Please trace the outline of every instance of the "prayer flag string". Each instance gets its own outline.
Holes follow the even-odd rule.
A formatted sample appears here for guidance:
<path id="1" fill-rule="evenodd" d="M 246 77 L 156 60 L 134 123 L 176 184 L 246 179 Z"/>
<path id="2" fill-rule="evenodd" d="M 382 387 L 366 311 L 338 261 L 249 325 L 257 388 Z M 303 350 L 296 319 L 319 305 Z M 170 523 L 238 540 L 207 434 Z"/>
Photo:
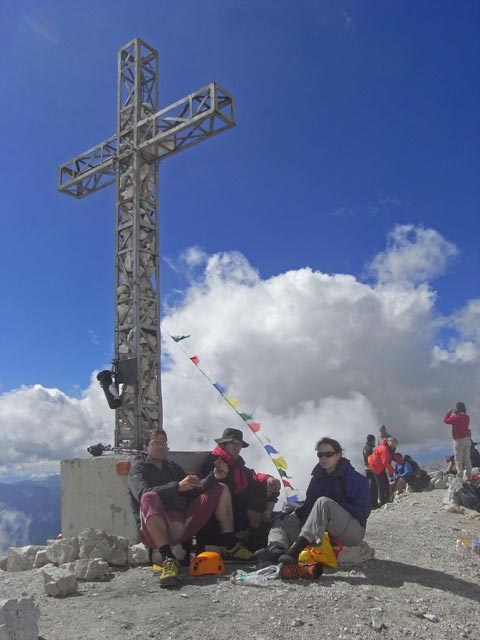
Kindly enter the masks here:
<path id="1" fill-rule="evenodd" d="M 257 439 L 261 444 L 273 463 L 279 476 L 287 498 L 288 502 L 298 502 L 298 497 L 292 484 L 287 480 L 292 480 L 291 476 L 287 475 L 288 465 L 285 458 L 277 448 L 273 446 L 269 438 L 263 435 L 261 431 L 261 424 L 255 420 L 252 415 L 238 410 L 239 401 L 231 397 L 226 394 L 226 388 L 218 382 L 213 382 L 203 369 L 200 366 L 200 359 L 197 355 L 189 356 L 188 354 L 179 343 L 184 340 L 191 337 L 188 335 L 174 336 L 164 329 L 163 330 L 177 345 L 185 355 L 189 359 L 236 413 L 247 425 Z"/>

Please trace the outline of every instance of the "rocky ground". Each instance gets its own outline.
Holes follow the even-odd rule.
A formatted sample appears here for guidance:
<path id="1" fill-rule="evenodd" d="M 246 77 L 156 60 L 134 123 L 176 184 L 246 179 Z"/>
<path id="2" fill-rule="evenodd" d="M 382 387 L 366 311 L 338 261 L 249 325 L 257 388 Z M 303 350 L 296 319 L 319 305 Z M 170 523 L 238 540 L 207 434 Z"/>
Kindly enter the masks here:
<path id="1" fill-rule="evenodd" d="M 445 640 L 479 638 L 480 556 L 470 551 L 464 554 L 456 551 L 456 539 L 467 536 L 480 540 L 480 514 L 466 509 L 464 514 L 449 513 L 441 507 L 446 491 L 436 490 L 402 497 L 399 501 L 372 513 L 369 520 L 366 540 L 375 550 L 375 559 L 359 566 L 326 571 L 319 580 L 277 580 L 265 588 L 235 585 L 228 580 L 234 568 L 230 566 L 225 577 L 190 578 L 184 568 L 179 586 L 173 590 L 159 589 L 157 578 L 146 567 L 115 572 L 109 582 L 80 583 L 79 594 L 61 600 L 46 596 L 40 574 L 37 570 L 15 573 L 0 572 L 0 598 L 32 596 L 40 607 L 39 631 L 44 640 L 146 640 L 150 638 L 169 640 L 231 640 L 240 637 L 252 640 L 330 638 L 367 640 L 381 638 L 396 640 L 407 638 Z"/>

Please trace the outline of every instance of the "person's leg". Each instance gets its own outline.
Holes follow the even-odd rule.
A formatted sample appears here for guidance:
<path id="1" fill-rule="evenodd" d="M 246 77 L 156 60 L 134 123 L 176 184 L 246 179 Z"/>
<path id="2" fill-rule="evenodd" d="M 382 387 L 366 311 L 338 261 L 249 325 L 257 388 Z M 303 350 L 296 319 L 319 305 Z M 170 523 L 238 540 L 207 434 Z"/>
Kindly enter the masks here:
<path id="1" fill-rule="evenodd" d="M 386 503 L 390 501 L 390 490 L 388 478 L 386 471 L 385 470 L 380 474 L 376 474 L 377 481 L 379 490 L 379 501 L 381 506 Z"/>
<path id="2" fill-rule="evenodd" d="M 365 472 L 369 482 L 370 492 L 371 508 L 374 509 L 378 508 L 378 486 L 375 475 L 370 469 Z"/>
<path id="3" fill-rule="evenodd" d="M 457 472 L 458 477 L 463 481 L 464 478 L 463 475 L 464 470 L 466 470 L 466 462 L 467 462 L 465 454 L 466 449 L 465 446 L 466 441 L 471 440 L 468 438 L 461 438 L 454 441 L 454 447 L 455 461 Z M 468 459 L 469 455 L 470 451 L 468 451 Z"/>
<path id="4" fill-rule="evenodd" d="M 158 548 L 161 554 L 163 563 L 162 570 L 159 580 L 160 586 L 165 587 L 173 586 L 177 581 L 179 571 L 179 567 L 171 548 L 172 537 L 171 530 L 171 523 L 168 512 L 164 508 L 163 504 L 157 493 L 153 492 L 148 492 L 142 495 L 140 506 L 141 527 L 139 533 L 142 540 L 148 548 Z"/>
<path id="5" fill-rule="evenodd" d="M 471 471 L 472 469 L 470 451 L 471 453 L 471 439 L 468 437 L 462 438 L 455 441 L 455 457 L 457 469 L 457 472 L 462 479 L 463 471 L 465 470 L 468 479 L 471 475 Z"/>
<path id="6" fill-rule="evenodd" d="M 322 540 L 325 531 L 344 544 L 349 546 L 353 546 L 358 544 L 362 541 L 365 534 L 365 530 L 355 518 L 336 502 L 329 498 L 321 497 L 315 503 L 308 517 L 303 526 L 297 539 L 289 549 L 286 554 L 280 557 L 280 561 L 288 563 L 296 562 L 300 553 L 308 544 L 312 544 L 317 539 Z"/>
<path id="7" fill-rule="evenodd" d="M 168 517 L 161 500 L 157 493 L 153 492 L 147 492 L 141 497 L 140 511 L 141 525 L 139 533 L 142 540 L 147 547 L 158 549 L 164 545 L 168 545 L 176 541 L 171 539 Z"/>
<path id="8" fill-rule="evenodd" d="M 260 561 L 277 562 L 282 554 L 286 551 L 298 537 L 300 533 L 300 521 L 294 512 L 288 514 L 275 519 L 268 535 L 268 543 L 266 548 L 260 549 L 255 552 L 255 558 Z"/>
<path id="9" fill-rule="evenodd" d="M 392 493 L 392 495 L 396 492 L 400 493 L 404 492 L 407 484 L 406 480 L 403 478 L 398 478 L 394 485 Z"/>

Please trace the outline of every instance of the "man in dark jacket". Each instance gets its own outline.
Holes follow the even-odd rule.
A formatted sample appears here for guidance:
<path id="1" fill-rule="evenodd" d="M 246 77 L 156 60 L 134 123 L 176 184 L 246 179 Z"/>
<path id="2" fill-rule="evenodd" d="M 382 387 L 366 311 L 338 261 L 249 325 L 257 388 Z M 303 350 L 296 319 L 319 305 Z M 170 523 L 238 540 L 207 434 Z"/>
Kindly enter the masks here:
<path id="1" fill-rule="evenodd" d="M 344 545 L 353 546 L 359 544 L 364 538 L 367 519 L 370 513 L 370 497 L 368 479 L 354 469 L 349 460 L 343 457 L 341 446 L 336 440 L 326 437 L 317 442 L 316 449 L 319 462 L 312 471 L 312 478 L 306 492 L 306 499 L 304 505 L 285 517 L 275 521 L 270 532 L 268 548 L 259 551 L 254 555 L 260 560 L 279 561 L 285 564 L 296 563 L 300 552 L 308 545 L 312 545 L 316 539 L 322 541 L 325 530 Z"/>
<path id="2" fill-rule="evenodd" d="M 165 431 L 159 429 L 148 432 L 144 441 L 144 454 L 138 457 L 131 466 L 128 479 L 128 489 L 133 510 L 136 517 L 140 538 L 148 548 L 161 550 L 163 562 L 163 568 L 160 580 L 161 586 L 172 586 L 176 581 L 179 569 L 170 545 L 187 541 L 201 529 L 213 514 L 218 522 L 222 538 L 222 553 L 225 559 L 236 560 L 248 560 L 252 554 L 236 541 L 233 531 L 233 519 L 231 497 L 228 487 L 221 483 L 228 473 L 228 466 L 220 460 L 208 476 L 202 480 L 195 474 L 187 474 L 177 463 L 166 459 L 168 452 L 167 435 Z"/>
<path id="3" fill-rule="evenodd" d="M 241 450 L 249 446 L 243 439 L 242 431 L 234 428 L 226 428 L 221 436 L 215 439 L 217 445 L 207 457 L 201 467 L 201 476 L 206 479 L 220 459 L 228 466 L 228 472 L 223 482 L 229 487 L 232 497 L 235 532 L 246 531 L 249 547 L 258 548 L 258 543 L 265 531 L 262 525 L 264 519 L 268 520 L 279 495 L 280 487 L 280 481 L 269 474 L 258 473 L 247 467 L 244 460 L 240 455 Z"/>

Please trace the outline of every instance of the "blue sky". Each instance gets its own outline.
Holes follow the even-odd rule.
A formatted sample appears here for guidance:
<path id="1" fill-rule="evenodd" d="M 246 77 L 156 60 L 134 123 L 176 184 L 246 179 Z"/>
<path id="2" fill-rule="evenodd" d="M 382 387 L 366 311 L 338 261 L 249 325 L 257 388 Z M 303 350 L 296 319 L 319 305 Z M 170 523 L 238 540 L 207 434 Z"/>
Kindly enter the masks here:
<path id="1" fill-rule="evenodd" d="M 217 0 L 193 1 L 142 0 L 39 2 L 3 2 L 0 8 L 0 34 L 4 52 L 0 63 L 3 141 L 0 159 L 2 169 L 0 259 L 2 286 L 0 393 L 13 394 L 23 385 L 60 390 L 69 401 L 84 397 L 94 370 L 106 366 L 113 356 L 114 187 L 79 201 L 57 192 L 57 166 L 115 133 L 117 50 L 136 36 L 160 51 L 160 105 L 164 107 L 214 79 L 236 96 L 237 127 L 164 162 L 160 168 L 161 289 L 165 315 L 175 317 L 202 288 L 190 248 L 195 247 L 207 267 L 215 256 L 241 256 L 241 267 L 256 273 L 262 284 L 308 268 L 329 277 L 339 273 L 370 288 L 392 277 L 392 254 L 403 260 L 421 245 L 428 264 L 423 279 L 416 268 L 404 291 L 429 289 L 428 320 L 420 319 L 408 342 L 425 329 L 431 348 L 445 349 L 441 359 L 459 362 L 452 339 L 475 351 L 452 377 L 457 382 L 447 405 L 479 376 L 474 323 L 476 307 L 466 308 L 478 295 L 480 217 L 479 206 L 480 93 L 478 80 L 480 4 L 472 1 L 405 1 Z M 210 347 L 221 363 L 232 354 L 225 339 Z M 251 395 L 251 403 L 273 419 L 276 411 Z M 373 402 L 375 419 L 390 415 L 381 402 Z M 391 358 L 391 369 L 402 370 L 401 358 Z M 357 393 L 358 385 L 350 384 L 341 393 Z M 216 314 L 201 325 L 208 333 Z M 326 400 L 322 394 L 309 400 L 315 404 Z M 184 326 L 172 330 L 192 331 L 184 317 Z M 328 344 L 346 344 L 339 335 Z M 461 322 L 466 335 L 457 337 Z"/>

